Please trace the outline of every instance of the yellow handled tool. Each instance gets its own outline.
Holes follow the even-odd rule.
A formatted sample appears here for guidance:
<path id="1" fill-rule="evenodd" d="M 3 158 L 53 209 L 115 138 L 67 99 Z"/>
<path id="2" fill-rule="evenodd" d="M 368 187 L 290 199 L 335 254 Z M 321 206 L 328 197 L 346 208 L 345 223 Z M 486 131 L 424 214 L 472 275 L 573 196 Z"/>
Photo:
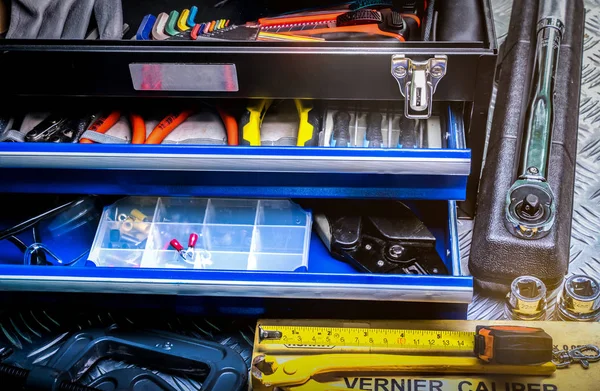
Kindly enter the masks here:
<path id="1" fill-rule="evenodd" d="M 436 374 L 493 374 L 502 375 L 515 374 L 537 376 L 547 376 L 552 374 L 556 369 L 555 365 L 549 362 L 542 365 L 503 365 L 487 364 L 475 357 L 449 357 L 382 354 L 323 354 L 296 358 L 280 364 L 275 357 L 266 355 L 258 356 L 253 360 L 253 367 L 263 368 L 267 367 L 270 374 L 259 374 L 261 383 L 268 387 L 285 387 L 302 385 L 319 376 L 351 374 L 368 371 L 369 373 L 382 375 L 387 374 L 398 374 L 425 373 L 429 375 Z"/>
<path id="2" fill-rule="evenodd" d="M 240 145 L 257 146 L 261 146 L 261 130 L 264 119 L 269 109 L 273 103 L 273 99 L 263 99 L 259 100 L 253 100 L 247 107 L 240 121 Z M 308 100 L 295 99 L 294 102 L 298 116 L 299 121 L 296 146 L 318 146 L 318 140 L 321 120 L 319 115 L 314 106 L 312 101 Z"/>

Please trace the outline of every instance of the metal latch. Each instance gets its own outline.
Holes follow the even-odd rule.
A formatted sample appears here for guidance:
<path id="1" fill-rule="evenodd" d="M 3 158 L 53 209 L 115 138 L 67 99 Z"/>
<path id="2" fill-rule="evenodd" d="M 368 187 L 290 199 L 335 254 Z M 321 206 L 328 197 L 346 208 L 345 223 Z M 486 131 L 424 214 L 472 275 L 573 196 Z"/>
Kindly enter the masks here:
<path id="1" fill-rule="evenodd" d="M 412 119 L 426 119 L 432 116 L 432 112 L 433 96 L 440 80 L 445 76 L 447 67 L 447 56 L 443 55 L 438 55 L 425 61 L 414 61 L 404 55 L 393 55 L 392 60 L 391 71 L 393 76 L 399 84 L 401 94 L 405 97 L 405 117 Z"/>

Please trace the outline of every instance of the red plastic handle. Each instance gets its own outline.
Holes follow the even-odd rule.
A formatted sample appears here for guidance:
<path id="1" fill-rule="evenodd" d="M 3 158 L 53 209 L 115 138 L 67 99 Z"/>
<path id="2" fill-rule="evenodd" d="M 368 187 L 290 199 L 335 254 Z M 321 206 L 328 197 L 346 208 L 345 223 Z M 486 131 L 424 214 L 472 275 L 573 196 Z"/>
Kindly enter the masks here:
<path id="1" fill-rule="evenodd" d="M 170 241 L 170 245 L 177 251 L 180 252 L 184 250 L 184 248 L 181 244 L 177 239 L 174 239 Z"/>
<path id="2" fill-rule="evenodd" d="M 196 233 L 192 233 L 189 238 L 188 246 L 189 248 L 193 248 L 195 247 L 198 240 L 198 236 Z"/>

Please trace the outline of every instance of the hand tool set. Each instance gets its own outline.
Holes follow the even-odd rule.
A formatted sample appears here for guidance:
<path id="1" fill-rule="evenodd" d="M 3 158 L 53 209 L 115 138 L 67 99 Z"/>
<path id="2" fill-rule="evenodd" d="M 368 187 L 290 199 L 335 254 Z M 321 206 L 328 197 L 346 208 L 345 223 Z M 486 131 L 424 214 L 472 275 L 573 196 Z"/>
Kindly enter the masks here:
<path id="1" fill-rule="evenodd" d="M 489 0 L 379 0 L 282 2 L 274 0 L 174 1 L 94 0 L 11 0 L 9 9 L 0 1 L 0 27 L 2 71 L 14 75 L 17 60 L 29 69 L 31 55 L 42 53 L 46 82 L 36 73 L 26 80 L 6 83 L 9 99 L 58 95 L 100 98 L 77 107 L 39 100 L 24 110 L 14 103 L 0 115 L 0 140 L 16 144 L 1 144 L 0 163 L 26 179 L 47 156 L 52 165 L 34 173 L 40 176 L 58 167 L 79 180 L 82 191 L 59 187 L 59 193 L 133 194 L 124 198 L 89 196 L 55 204 L 50 210 L 0 231 L 0 238 L 17 255 L 1 259 L 0 286 L 29 292 L 42 287 L 54 292 L 177 294 L 177 310 L 258 315 L 277 307 L 286 320 L 261 320 L 256 326 L 253 354 L 237 354 L 235 346 L 190 337 L 191 332 L 211 335 L 217 327 L 168 320 L 160 327 L 127 319 L 119 323 L 104 319 L 62 329 L 48 314 L 43 318 L 60 337 L 40 332 L 28 314 L 5 321 L 0 311 L 0 382 L 10 390 L 234 390 L 281 391 L 556 391 L 597 386 L 600 357 L 600 283 L 596 277 L 572 273 L 566 280 L 568 239 L 557 237 L 572 199 L 557 186 L 576 159 L 566 133 L 567 83 L 557 70 L 570 67 L 582 46 L 575 36 L 580 4 L 555 0 L 517 2 L 507 45 L 497 48 Z M 473 281 L 461 266 L 456 202 L 483 177 L 470 269 L 480 287 L 502 292 L 498 300 L 508 322 L 395 322 L 289 319 L 295 305 L 330 300 L 358 320 L 362 304 L 414 301 L 465 309 L 473 294 Z M 497 111 L 503 131 L 492 130 L 486 164 L 503 166 L 480 173 L 486 143 L 483 131 L 496 58 L 501 57 Z M 389 305 L 390 318 L 416 318 L 403 308 Z M 46 343 L 27 352 L 17 345 L 39 338 Z M 97 53 L 114 54 L 115 67 Z M 220 304 L 231 297 L 235 303 L 224 310 Z M 196 296 L 192 305 L 185 304 L 186 295 Z M 326 312 L 314 305 L 314 318 Z M 578 88 L 576 71 L 569 82 Z"/>
<path id="2" fill-rule="evenodd" d="M 141 310 L 127 312 L 88 311 L 73 313 L 46 308 L 5 312 L 0 319 L 4 332 L 0 337 L 0 380 L 7 389 L 48 391 L 65 390 L 146 390 L 150 391 L 199 390 L 305 390 L 436 390 L 484 390 L 509 391 L 526 390 L 555 391 L 571 389 L 590 390 L 597 384 L 599 372 L 593 369 L 600 358 L 600 325 L 596 323 L 573 324 L 567 333 L 563 322 L 404 321 L 264 319 L 260 320 L 207 319 L 172 315 L 157 317 Z"/>
<path id="3" fill-rule="evenodd" d="M 21 129 L 17 130 L 19 122 L 6 118 L 0 125 L 1 141 L 99 144 L 191 144 L 208 145 L 277 146 L 365 148 L 433 149 L 448 148 L 446 138 L 442 131 L 442 119 L 445 115 L 443 105 L 434 109 L 434 115 L 425 120 L 410 119 L 390 104 L 376 106 L 364 103 L 330 103 L 326 105 L 322 102 L 302 99 L 284 100 L 261 99 L 251 101 L 241 110 L 232 103 L 217 103 L 216 107 L 207 104 L 196 110 L 190 109 L 176 110 L 158 120 L 155 114 L 147 116 L 132 112 L 125 116 L 118 110 L 76 116 L 58 113 L 47 116 L 37 124 L 34 120 L 41 114 L 29 113 L 20 121 Z"/>
<path id="4" fill-rule="evenodd" d="M 358 273 L 424 275 L 442 276 L 450 274 L 446 256 L 438 250 L 439 234 L 434 235 L 416 213 L 405 204 L 394 201 L 375 203 L 356 201 L 302 200 L 299 204 L 286 200 L 125 197 L 105 207 L 101 214 L 100 207 L 108 201 L 95 197 L 86 197 L 70 202 L 32 219 L 0 232 L 0 239 L 10 239 L 24 254 L 26 264 L 35 265 L 89 267 L 180 268 L 231 270 L 313 271 L 309 259 L 311 237 L 320 238 L 331 258 L 331 262 L 347 264 Z M 79 254 L 73 254 L 64 245 L 64 240 L 79 238 L 84 237 Z M 34 226 L 33 244 L 27 246 L 19 236 Z M 311 233 L 314 213 L 315 233 Z"/>

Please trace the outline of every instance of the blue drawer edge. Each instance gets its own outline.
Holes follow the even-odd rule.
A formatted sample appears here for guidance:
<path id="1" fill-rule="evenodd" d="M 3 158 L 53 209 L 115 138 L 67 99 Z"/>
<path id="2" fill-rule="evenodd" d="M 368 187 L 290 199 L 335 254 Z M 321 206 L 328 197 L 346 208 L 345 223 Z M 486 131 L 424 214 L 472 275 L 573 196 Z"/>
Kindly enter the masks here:
<path id="1" fill-rule="evenodd" d="M 445 303 L 468 303 L 472 300 L 473 287 L 472 278 L 461 276 L 455 201 L 447 202 L 447 216 L 439 216 L 446 221 L 434 232 L 438 239 L 438 250 L 452 272 L 453 276 L 416 276 L 357 274 L 347 265 L 332 259 L 317 237 L 313 235 L 309 260 L 309 273 L 294 272 L 290 273 L 154 269 L 71 267 L 53 267 L 6 265 L 0 265 L 0 290 L 7 291 L 80 292 L 101 293 L 237 297 L 251 297 L 305 299 L 329 299 L 428 302 Z"/>

